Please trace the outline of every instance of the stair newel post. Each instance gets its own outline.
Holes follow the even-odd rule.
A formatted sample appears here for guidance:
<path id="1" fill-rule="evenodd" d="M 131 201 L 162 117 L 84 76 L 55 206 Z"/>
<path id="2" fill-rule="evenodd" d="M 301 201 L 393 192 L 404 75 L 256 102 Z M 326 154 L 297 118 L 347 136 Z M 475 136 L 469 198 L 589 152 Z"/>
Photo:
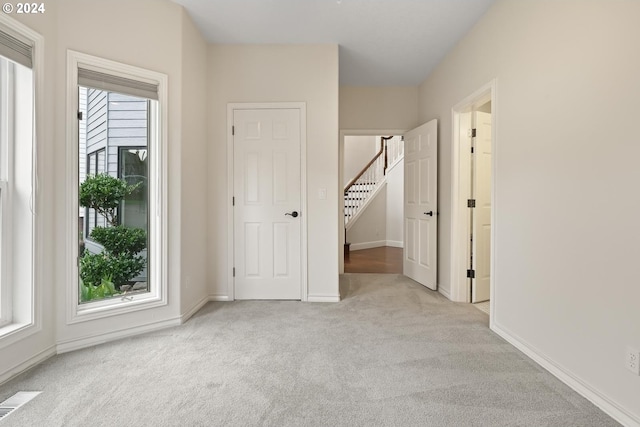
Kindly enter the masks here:
<path id="1" fill-rule="evenodd" d="M 394 136 L 389 136 L 387 137 L 381 137 L 381 151 L 384 151 L 384 163 L 383 174 L 386 175 L 386 171 L 388 167 L 388 141 Z"/>
<path id="2" fill-rule="evenodd" d="M 383 139 L 384 149 L 384 162 L 383 175 L 386 175 L 386 171 L 388 166 L 388 147 L 387 140 L 385 139 Z"/>

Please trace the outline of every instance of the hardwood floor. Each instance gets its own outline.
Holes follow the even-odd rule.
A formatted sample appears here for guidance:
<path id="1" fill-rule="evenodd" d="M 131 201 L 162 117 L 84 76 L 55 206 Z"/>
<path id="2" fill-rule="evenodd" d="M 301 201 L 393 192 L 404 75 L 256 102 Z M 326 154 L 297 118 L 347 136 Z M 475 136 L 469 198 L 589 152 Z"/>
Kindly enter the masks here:
<path id="1" fill-rule="evenodd" d="M 348 259 L 345 258 L 344 267 L 345 273 L 391 273 L 402 274 L 402 255 L 403 249 L 394 247 L 377 247 L 379 248 L 364 249 L 350 252 Z"/>

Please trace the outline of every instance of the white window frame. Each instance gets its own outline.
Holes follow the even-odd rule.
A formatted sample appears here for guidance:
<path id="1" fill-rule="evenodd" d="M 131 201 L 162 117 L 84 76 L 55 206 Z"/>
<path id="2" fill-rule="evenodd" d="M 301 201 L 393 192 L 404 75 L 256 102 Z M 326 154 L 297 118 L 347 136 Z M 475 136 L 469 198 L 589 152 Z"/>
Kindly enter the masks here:
<path id="1" fill-rule="evenodd" d="M 0 178 L 0 213 L 2 217 L 2 243 L 0 247 L 2 254 L 0 285 L 4 298 L 2 298 L 3 312 L 0 324 L 0 348 L 4 348 L 42 330 L 41 302 L 42 252 L 43 243 L 41 238 L 43 227 L 43 215 L 38 215 L 41 196 L 38 186 L 37 146 L 42 144 L 43 127 L 44 107 L 41 96 L 44 85 L 44 39 L 41 35 L 6 15 L 0 13 L 0 29 L 27 44 L 32 45 L 32 57 L 31 78 L 27 80 L 14 65 L 3 91 L 10 97 L 4 101 L 11 105 L 13 114 L 17 115 L 26 108 L 22 98 L 18 101 L 15 95 L 15 89 L 29 85 L 32 93 L 31 108 L 32 120 L 16 124 L 15 116 L 9 118 L 3 138 L 2 158 L 5 175 Z M 24 139 L 19 142 L 23 148 L 28 147 L 29 154 L 25 161 L 31 162 L 31 172 L 20 178 L 21 191 L 30 191 L 29 206 L 20 205 L 20 209 L 31 211 L 15 222 L 12 221 L 14 206 L 11 199 L 14 188 L 17 184 L 15 177 L 16 171 L 13 162 L 15 139 L 26 134 L 30 135 L 31 142 L 30 146 L 24 146 Z M 30 234 L 28 245 L 20 248 L 21 253 L 19 257 L 12 256 L 16 249 L 12 235 L 19 233 L 24 244 L 24 234 Z M 17 269 L 20 275 L 10 274 Z M 20 152 L 19 156 L 25 156 L 26 152 Z"/>
<path id="2" fill-rule="evenodd" d="M 2 297 L 0 303 L 0 328 L 13 323 L 13 283 L 11 275 L 12 232 L 11 219 L 9 181 L 12 172 L 13 162 L 8 161 L 12 153 L 14 141 L 13 129 L 14 115 L 13 103 L 15 90 L 14 73 L 14 64 L 7 60 L 5 65 L 0 63 L 0 116 L 0 204 L 0 293 Z"/>
<path id="3" fill-rule="evenodd" d="M 167 305 L 167 199 L 167 128 L 168 120 L 167 105 L 168 77 L 164 74 L 69 50 L 67 54 L 67 160 L 67 195 L 66 199 L 67 245 L 67 324 L 83 322 Z M 79 209 L 78 202 L 79 183 L 78 158 L 79 145 L 78 96 L 78 68 L 92 70 L 111 75 L 158 85 L 158 102 L 150 102 L 149 122 L 149 247 L 148 254 L 149 292 L 134 294 L 79 304 L 79 259 L 77 234 Z"/>

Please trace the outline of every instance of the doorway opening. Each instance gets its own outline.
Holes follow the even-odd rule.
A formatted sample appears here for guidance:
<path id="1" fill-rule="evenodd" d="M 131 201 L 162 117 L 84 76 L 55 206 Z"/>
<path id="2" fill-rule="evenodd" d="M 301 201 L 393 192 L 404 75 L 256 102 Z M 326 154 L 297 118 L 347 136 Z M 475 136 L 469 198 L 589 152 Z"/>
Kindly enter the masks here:
<path id="1" fill-rule="evenodd" d="M 402 136 L 403 132 L 398 130 L 374 130 L 341 132 L 340 181 L 342 188 L 341 213 L 341 242 L 344 248 L 341 264 L 341 272 L 350 273 L 402 273 L 403 233 L 404 143 Z"/>
<path id="2" fill-rule="evenodd" d="M 495 82 L 494 80 L 461 102 L 453 108 L 453 127 L 452 198 L 453 210 L 452 233 L 452 300 L 477 304 L 477 308 L 490 314 L 493 308 L 493 287 L 492 272 L 495 259 L 494 231 L 495 227 L 495 211 L 494 198 L 495 178 L 494 174 L 495 140 L 492 130 L 495 123 Z"/>

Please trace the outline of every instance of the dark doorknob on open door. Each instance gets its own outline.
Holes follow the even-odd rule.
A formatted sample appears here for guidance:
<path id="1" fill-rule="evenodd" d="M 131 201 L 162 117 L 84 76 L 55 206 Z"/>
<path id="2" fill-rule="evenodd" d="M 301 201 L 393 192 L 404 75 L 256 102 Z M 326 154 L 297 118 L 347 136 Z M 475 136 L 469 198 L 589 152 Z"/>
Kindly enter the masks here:
<path id="1" fill-rule="evenodd" d="M 293 217 L 294 218 L 298 217 L 299 213 L 296 211 L 294 211 L 290 213 L 285 213 L 285 215 L 288 215 Z"/>
<path id="2" fill-rule="evenodd" d="M 424 214 L 429 216 L 433 216 L 433 211 L 428 211 L 430 212 L 424 212 Z"/>

